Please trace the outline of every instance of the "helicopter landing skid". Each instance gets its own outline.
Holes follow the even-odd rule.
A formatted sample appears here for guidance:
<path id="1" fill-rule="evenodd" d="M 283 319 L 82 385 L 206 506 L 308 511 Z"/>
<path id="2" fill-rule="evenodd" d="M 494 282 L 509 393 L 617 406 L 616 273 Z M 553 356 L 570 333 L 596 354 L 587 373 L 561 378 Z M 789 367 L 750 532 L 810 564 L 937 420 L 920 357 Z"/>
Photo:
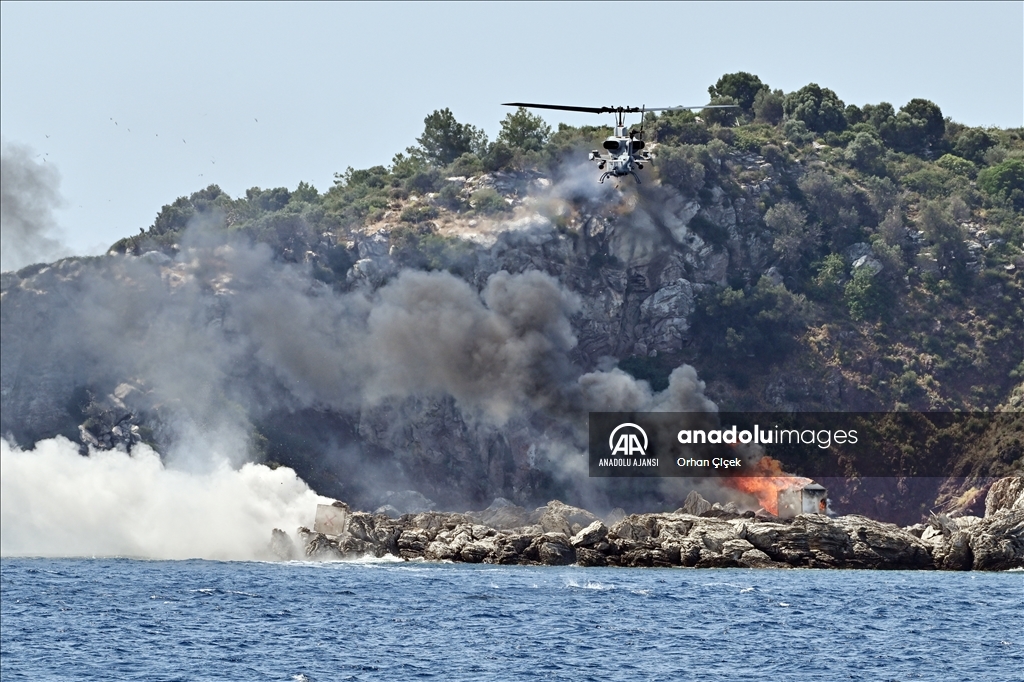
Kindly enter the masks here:
<path id="1" fill-rule="evenodd" d="M 603 184 L 606 179 L 611 176 L 616 175 L 611 172 L 606 172 L 602 174 L 599 180 L 599 184 Z M 641 184 L 641 180 L 635 171 L 631 170 L 630 169 L 629 174 L 633 176 L 637 184 Z"/>

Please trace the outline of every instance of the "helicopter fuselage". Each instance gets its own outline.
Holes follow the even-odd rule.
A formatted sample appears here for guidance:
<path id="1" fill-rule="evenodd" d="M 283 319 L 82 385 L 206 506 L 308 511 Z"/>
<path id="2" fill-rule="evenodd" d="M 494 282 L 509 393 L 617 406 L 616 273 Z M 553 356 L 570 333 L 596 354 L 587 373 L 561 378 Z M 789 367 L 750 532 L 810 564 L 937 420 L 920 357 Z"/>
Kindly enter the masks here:
<path id="1" fill-rule="evenodd" d="M 604 151 L 596 150 L 590 152 L 589 159 L 598 163 L 598 168 L 604 171 L 600 179 L 601 184 L 609 177 L 622 177 L 631 174 L 639 184 L 640 179 L 635 170 L 643 168 L 643 163 L 651 161 L 652 157 L 649 152 L 643 151 L 645 144 L 642 139 L 631 132 L 627 134 L 624 126 L 615 126 L 615 133 L 604 141 L 603 146 Z"/>

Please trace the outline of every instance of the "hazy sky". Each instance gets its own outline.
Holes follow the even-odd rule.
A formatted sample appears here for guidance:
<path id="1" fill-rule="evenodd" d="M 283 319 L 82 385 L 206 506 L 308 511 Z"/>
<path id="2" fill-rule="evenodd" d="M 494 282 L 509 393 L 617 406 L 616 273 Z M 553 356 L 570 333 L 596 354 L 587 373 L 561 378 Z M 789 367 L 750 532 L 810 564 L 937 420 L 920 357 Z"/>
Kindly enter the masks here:
<path id="1" fill-rule="evenodd" d="M 506 111 L 499 103 L 518 100 L 589 105 L 645 104 L 649 106 L 705 103 L 708 86 L 724 73 L 749 70 L 774 88 L 792 91 L 812 81 L 833 89 L 846 103 L 892 102 L 897 108 L 916 96 L 934 100 L 948 117 L 972 125 L 1024 125 L 1024 3 L 726 3 L 336 4 L 316 3 L 72 4 L 3 2 L 0 6 L 0 120 L 4 142 L 26 145 L 60 171 L 65 206 L 56 214 L 65 241 L 75 253 L 96 253 L 117 239 L 149 226 L 162 205 L 214 182 L 235 197 L 250 187 L 294 186 L 305 179 L 324 191 L 344 168 L 386 164 L 421 134 L 424 115 L 449 106 L 459 120 L 485 128 L 492 140 Z M 597 116 L 550 114 L 548 122 L 599 123 Z"/>

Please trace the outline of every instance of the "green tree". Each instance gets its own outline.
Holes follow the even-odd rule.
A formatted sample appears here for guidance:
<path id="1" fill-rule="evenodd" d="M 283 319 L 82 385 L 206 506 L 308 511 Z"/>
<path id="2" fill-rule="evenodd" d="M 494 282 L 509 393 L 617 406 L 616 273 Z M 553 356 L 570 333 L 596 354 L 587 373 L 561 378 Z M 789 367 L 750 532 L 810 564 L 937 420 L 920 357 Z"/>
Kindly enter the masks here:
<path id="1" fill-rule="evenodd" d="M 997 143 L 985 130 L 978 128 L 968 128 L 956 136 L 953 147 L 954 152 L 961 157 L 977 164 L 983 164 L 985 152 Z"/>
<path id="2" fill-rule="evenodd" d="M 804 122 L 811 131 L 822 133 L 830 131 L 841 132 L 847 125 L 844 112 L 845 105 L 832 90 L 811 83 L 797 91 L 786 96 L 783 103 L 783 111 L 788 118 Z"/>
<path id="3" fill-rule="evenodd" d="M 831 252 L 821 263 L 818 267 L 814 282 L 819 297 L 825 301 L 835 300 L 842 292 L 841 286 L 846 274 L 846 264 L 842 256 Z"/>
<path id="4" fill-rule="evenodd" d="M 754 99 L 752 107 L 756 121 L 767 123 L 773 125 L 777 125 L 782 121 L 784 113 L 784 93 L 780 90 L 771 91 L 767 89 L 759 90 Z"/>
<path id="5" fill-rule="evenodd" d="M 869 317 L 874 317 L 883 312 L 886 302 L 886 297 L 884 288 L 876 279 L 870 268 L 866 267 L 860 267 L 855 270 L 851 279 L 847 284 L 844 290 L 844 297 L 852 318 L 856 320 L 860 320 Z"/>
<path id="6" fill-rule="evenodd" d="M 967 263 L 969 256 L 966 246 L 966 238 L 963 230 L 947 212 L 941 202 L 934 201 L 923 204 L 917 221 L 924 234 L 932 244 L 936 260 L 943 278 L 962 284 L 964 283 L 967 275 Z"/>
<path id="7" fill-rule="evenodd" d="M 660 143 L 697 145 L 706 143 L 711 140 L 711 135 L 706 126 L 692 111 L 683 110 L 667 111 L 652 123 L 652 139 Z"/>
<path id="8" fill-rule="evenodd" d="M 287 188 L 281 187 L 264 190 L 258 187 L 254 187 L 246 190 L 246 198 L 252 206 L 262 211 L 271 212 L 278 211 L 289 203 L 291 197 L 291 193 Z"/>
<path id="9" fill-rule="evenodd" d="M 499 213 L 509 210 L 509 206 L 502 195 L 491 188 L 485 187 L 473 193 L 470 200 L 471 205 L 478 213 L 487 215 Z"/>
<path id="10" fill-rule="evenodd" d="M 945 124 L 941 111 L 938 106 L 927 100 L 914 99 L 891 116 L 888 111 L 876 113 L 876 127 L 885 144 L 894 150 L 912 153 L 919 153 L 930 149 L 942 139 L 945 129 Z"/>
<path id="11" fill-rule="evenodd" d="M 768 209 L 764 217 L 765 224 L 770 228 L 774 236 L 774 249 L 784 264 L 793 270 L 797 269 L 806 256 L 813 253 L 820 241 L 821 235 L 820 227 L 814 223 L 808 223 L 806 213 L 793 203 L 785 200 Z"/>
<path id="12" fill-rule="evenodd" d="M 546 143 L 551 134 L 551 129 L 540 116 L 531 113 L 526 109 L 520 106 L 515 112 L 507 114 L 501 123 L 501 129 L 496 140 L 507 145 L 511 148 L 526 151 L 539 151 Z"/>
<path id="13" fill-rule="evenodd" d="M 940 108 L 934 103 L 926 99 L 916 98 L 911 100 L 900 109 L 901 113 L 907 114 L 914 123 L 920 142 L 925 147 L 932 147 L 942 139 L 945 133 L 945 121 Z"/>
<path id="14" fill-rule="evenodd" d="M 700 147 L 687 145 L 680 147 L 664 147 L 659 154 L 657 168 L 662 181 L 675 187 L 685 194 L 692 196 L 702 189 L 705 183 L 706 169 L 700 158 Z"/>
<path id="15" fill-rule="evenodd" d="M 769 91 L 768 87 L 755 75 L 743 72 L 722 75 L 714 85 L 708 88 L 709 95 L 713 98 L 727 97 L 732 99 L 734 103 L 738 104 L 743 112 L 748 114 L 752 113 L 756 96 L 763 91 Z"/>
<path id="16" fill-rule="evenodd" d="M 911 153 L 920 153 L 939 144 L 945 133 L 945 122 L 939 107 L 929 100 L 917 98 L 913 99 L 896 112 L 891 104 L 884 102 L 877 105 L 866 105 L 862 111 L 862 119 L 874 127 L 882 141 L 891 149 Z"/>
<path id="17" fill-rule="evenodd" d="M 868 123 L 877 131 L 884 141 L 886 137 L 887 130 L 895 116 L 895 109 L 889 102 L 882 102 L 877 105 L 865 105 L 862 110 L 862 121 Z"/>
<path id="18" fill-rule="evenodd" d="M 300 201 L 310 203 L 316 203 L 321 199 L 318 190 L 312 185 L 303 181 L 301 181 L 294 192 L 291 193 L 291 198 L 296 201 Z"/>
<path id="19" fill-rule="evenodd" d="M 1024 208 L 1024 160 L 1017 158 L 1010 158 L 999 164 L 985 169 L 978 173 L 978 186 L 985 192 L 993 197 L 1000 198 L 1011 203 L 1018 208 Z"/>
<path id="20" fill-rule="evenodd" d="M 856 210 L 855 190 L 841 176 L 837 177 L 816 169 L 809 172 L 798 182 L 798 186 L 803 194 L 807 205 L 824 228 L 828 229 L 834 244 L 833 250 L 838 250 L 854 240 L 846 238 L 853 236 L 850 232 L 859 225 L 859 217 Z"/>
<path id="21" fill-rule="evenodd" d="M 487 140 L 483 131 L 471 125 L 459 123 L 449 109 L 436 110 L 424 119 L 424 133 L 417 139 L 419 150 L 428 161 L 439 166 L 446 166 L 465 153 L 476 153 L 480 155 L 486 152 Z"/>
<path id="22" fill-rule="evenodd" d="M 701 115 L 704 120 L 710 124 L 717 124 L 723 127 L 730 127 L 736 124 L 738 110 L 733 108 L 719 109 L 714 109 L 710 108 L 702 110 Z M 711 104 L 718 105 L 729 105 L 736 104 L 735 99 L 729 96 L 720 96 L 712 99 Z"/>
<path id="23" fill-rule="evenodd" d="M 886 150 L 875 135 L 865 132 L 859 132 L 845 150 L 845 158 L 853 167 L 870 174 L 879 175 L 884 172 L 884 165 L 880 162 Z"/>
<path id="24" fill-rule="evenodd" d="M 975 164 L 968 160 L 957 155 L 946 153 L 936 161 L 936 165 L 952 173 L 968 177 L 974 177 L 976 170 Z"/>

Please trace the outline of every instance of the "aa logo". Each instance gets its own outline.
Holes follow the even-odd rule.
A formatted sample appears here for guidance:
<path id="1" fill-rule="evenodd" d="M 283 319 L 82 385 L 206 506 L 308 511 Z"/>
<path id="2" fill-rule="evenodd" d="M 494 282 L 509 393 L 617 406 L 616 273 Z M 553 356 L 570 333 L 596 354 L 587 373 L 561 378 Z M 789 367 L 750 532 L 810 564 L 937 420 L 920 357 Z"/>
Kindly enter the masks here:
<path id="1" fill-rule="evenodd" d="M 644 430 L 638 425 L 631 423 L 622 423 L 611 432 L 609 439 L 609 446 L 611 450 L 611 455 L 640 456 L 645 456 L 648 445 L 648 437 Z"/>

